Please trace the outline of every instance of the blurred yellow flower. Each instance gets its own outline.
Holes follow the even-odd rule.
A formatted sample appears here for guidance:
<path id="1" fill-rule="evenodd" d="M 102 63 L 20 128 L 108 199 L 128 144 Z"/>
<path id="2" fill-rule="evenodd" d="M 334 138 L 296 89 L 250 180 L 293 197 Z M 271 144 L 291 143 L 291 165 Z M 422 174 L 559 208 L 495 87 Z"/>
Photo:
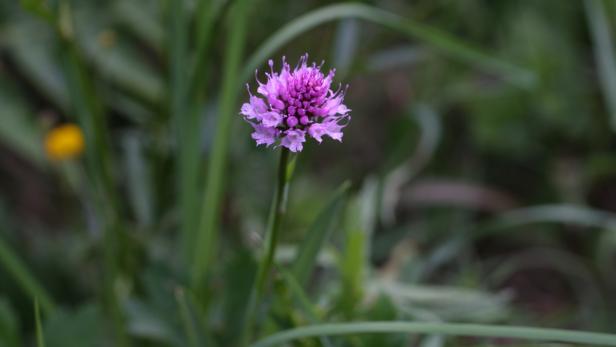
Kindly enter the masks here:
<path id="1" fill-rule="evenodd" d="M 45 148 L 48 158 L 55 160 L 67 160 L 78 156 L 84 151 L 85 143 L 83 133 L 77 125 L 73 124 L 65 124 L 51 129 L 47 134 L 44 143 Z"/>

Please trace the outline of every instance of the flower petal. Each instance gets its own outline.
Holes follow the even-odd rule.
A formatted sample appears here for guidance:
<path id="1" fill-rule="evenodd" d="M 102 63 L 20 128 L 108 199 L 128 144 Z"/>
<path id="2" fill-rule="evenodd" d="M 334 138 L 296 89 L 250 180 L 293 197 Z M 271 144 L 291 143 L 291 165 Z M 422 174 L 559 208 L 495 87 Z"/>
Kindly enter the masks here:
<path id="1" fill-rule="evenodd" d="M 256 142 L 257 146 L 263 144 L 269 146 L 273 144 L 276 140 L 278 134 L 278 130 L 275 128 L 252 124 L 255 131 L 250 135 Z"/>
<path id="2" fill-rule="evenodd" d="M 287 148 L 293 152 L 298 152 L 302 151 L 303 147 L 303 142 L 305 142 L 305 132 L 302 130 L 287 130 L 284 136 L 281 141 L 281 145 Z"/>

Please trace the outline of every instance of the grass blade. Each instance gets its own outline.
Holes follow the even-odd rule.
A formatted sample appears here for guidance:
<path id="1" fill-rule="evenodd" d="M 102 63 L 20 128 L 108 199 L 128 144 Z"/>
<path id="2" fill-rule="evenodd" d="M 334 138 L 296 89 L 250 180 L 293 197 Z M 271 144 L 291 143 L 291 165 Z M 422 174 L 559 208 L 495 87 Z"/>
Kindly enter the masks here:
<path id="1" fill-rule="evenodd" d="M 38 298 L 44 311 L 48 313 L 52 311 L 54 307 L 54 304 L 50 296 L 31 273 L 19 258 L 9 247 L 1 237 L 0 240 L 0 265 L 4 266 L 5 270 L 14 277 L 15 281 L 29 297 L 33 297 Z"/>
<path id="2" fill-rule="evenodd" d="M 41 321 L 41 317 L 38 298 L 35 298 L 34 309 L 35 307 L 35 315 L 36 335 L 37 347 L 45 347 L 45 343 L 42 326 Z"/>
<path id="3" fill-rule="evenodd" d="M 445 33 L 431 27 L 393 13 L 370 6 L 361 4 L 335 4 L 318 9 L 298 17 L 280 29 L 261 45 L 249 59 L 242 73 L 242 80 L 246 80 L 252 76 L 256 68 L 273 55 L 276 51 L 296 37 L 309 30 L 327 22 L 344 18 L 357 18 L 380 25 L 399 32 L 405 36 L 423 41 L 453 58 L 474 64 L 486 71 L 500 76 L 509 82 L 523 88 L 529 88 L 533 86 L 535 77 L 531 72 L 495 58 Z"/>
<path id="4" fill-rule="evenodd" d="M 610 25 L 607 17 L 603 0 L 585 0 L 584 3 L 592 38 L 595 58 L 598 71 L 597 76 L 600 82 L 608 111 L 610 115 L 610 122 L 612 130 L 616 131 L 616 59 Z"/>
<path id="5" fill-rule="evenodd" d="M 344 203 L 346 194 L 350 186 L 350 182 L 346 181 L 337 189 L 328 203 L 321 211 L 308 231 L 306 237 L 301 244 L 298 250 L 298 253 L 292 267 L 292 272 L 295 278 L 301 285 L 305 284 L 309 277 L 313 268 L 314 268 L 318 253 L 334 227 L 338 216 Z"/>
<path id="6" fill-rule="evenodd" d="M 294 295 L 306 314 L 313 323 L 318 324 L 320 320 L 317 310 L 311 302 L 301 285 L 298 281 L 293 275 L 293 274 L 285 269 L 279 269 L 283 275 L 286 283 L 290 290 Z M 325 347 L 333 347 L 334 345 L 327 336 L 323 336 L 319 338 L 321 344 Z"/>
<path id="7" fill-rule="evenodd" d="M 494 220 L 486 223 L 480 226 L 474 235 L 483 235 L 487 233 L 494 232 L 533 223 L 557 223 L 572 224 L 586 227 L 590 227 L 606 229 L 612 229 L 616 228 L 616 214 L 609 212 L 593 209 L 581 206 L 562 204 L 555 204 L 553 205 L 542 205 L 531 207 L 517 209 L 502 214 Z"/>
<path id="8" fill-rule="evenodd" d="M 183 326 L 188 343 L 188 347 L 195 347 L 199 346 L 197 333 L 190 309 L 187 302 L 185 294 L 183 288 L 177 287 L 175 291 L 176 300 L 178 304 L 179 308 L 181 321 Z"/>
<path id="9" fill-rule="evenodd" d="M 267 347 L 280 345 L 286 342 L 309 337 L 322 336 L 379 333 L 425 334 L 435 334 L 453 336 L 469 336 L 482 337 L 505 338 L 536 341 L 544 341 L 605 346 L 616 346 L 616 335 L 601 333 L 555 329 L 548 329 L 527 327 L 446 323 L 428 323 L 391 321 L 389 322 L 373 322 L 337 323 L 308 326 L 284 331 L 270 336 L 252 345 L 251 347 Z"/>
<path id="10" fill-rule="evenodd" d="M 208 167 L 207 178 L 201 215 L 201 220 L 194 244 L 194 257 L 192 265 L 192 282 L 197 288 L 202 285 L 211 259 L 216 248 L 217 236 L 217 227 L 224 184 L 223 179 L 225 175 L 226 160 L 230 139 L 230 133 L 236 100 L 239 88 L 237 83 L 246 34 L 246 17 L 250 2 L 246 0 L 239 0 L 234 3 L 233 8 L 230 12 L 229 24 L 231 25 L 228 42 L 226 46 L 222 91 L 220 95 L 219 110 L 214 141 Z"/>
<path id="11" fill-rule="evenodd" d="M 177 185 L 179 193 L 179 200 L 181 231 L 183 246 L 183 252 L 188 262 L 190 261 L 194 232 L 197 223 L 198 179 L 197 169 L 199 128 L 196 113 L 189 112 L 187 105 L 188 97 L 188 29 L 188 21 L 185 0 L 167 2 L 170 18 L 168 39 L 170 84 L 169 108 L 177 142 L 178 161 Z"/>

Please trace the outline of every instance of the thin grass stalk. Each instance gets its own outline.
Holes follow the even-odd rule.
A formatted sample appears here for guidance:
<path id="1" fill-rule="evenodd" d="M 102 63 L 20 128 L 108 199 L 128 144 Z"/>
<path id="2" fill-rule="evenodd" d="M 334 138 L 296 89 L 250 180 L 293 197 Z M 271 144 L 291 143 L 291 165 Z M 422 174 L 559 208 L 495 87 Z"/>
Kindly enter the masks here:
<path id="1" fill-rule="evenodd" d="M 35 325 L 36 335 L 36 346 L 39 347 L 45 347 L 45 342 L 42 325 L 41 320 L 41 314 L 39 306 L 39 301 L 37 297 L 35 297 L 34 302 Z"/>
<path id="2" fill-rule="evenodd" d="M 219 16 L 223 9 L 223 5 L 228 1 L 222 0 L 200 0 L 197 9 L 197 23 L 196 48 L 191 75 L 192 76 L 190 89 L 195 99 L 199 100 L 202 96 L 205 90 L 208 73 L 207 68 L 211 61 L 209 52 L 213 39 L 214 27 Z"/>
<path id="3" fill-rule="evenodd" d="M 189 75 L 187 76 L 189 85 L 186 101 L 189 108 L 183 127 L 189 134 L 188 139 L 183 147 L 183 163 L 184 188 L 186 192 L 182 195 L 186 198 L 183 205 L 187 205 L 187 217 L 189 221 L 183 224 L 183 253 L 188 264 L 192 264 L 194 246 L 199 219 L 197 213 L 200 202 L 199 198 L 203 187 L 199 175 L 202 170 L 202 161 L 200 157 L 200 129 L 202 129 L 202 119 L 201 115 L 204 105 L 203 99 L 206 91 L 208 71 L 212 58 L 207 54 L 212 43 L 215 22 L 221 12 L 224 1 L 220 0 L 202 0 L 197 3 L 196 36 L 196 50 L 193 57 Z"/>
<path id="4" fill-rule="evenodd" d="M 607 110 L 610 116 L 610 124 L 613 131 L 616 131 L 616 57 L 610 22 L 606 12 L 605 4 L 603 0 L 584 0 L 585 10 L 593 44 L 593 50 L 598 72 L 597 77 L 600 83 Z"/>
<path id="5" fill-rule="evenodd" d="M 93 82 L 88 74 L 88 70 L 75 41 L 71 9 L 68 1 L 63 1 L 59 3 L 55 29 L 57 30 L 66 77 L 71 98 L 78 122 L 84 131 L 86 142 L 86 162 L 88 175 L 97 197 L 95 204 L 98 216 L 103 226 L 104 280 L 104 297 L 105 305 L 113 320 L 118 346 L 129 346 L 129 341 L 124 326 L 124 320 L 115 291 L 115 282 L 121 270 L 121 261 L 124 257 L 125 241 L 120 216 L 120 203 L 113 182 L 113 172 L 108 130 L 105 123 L 103 106 L 96 94 Z"/>
<path id="6" fill-rule="evenodd" d="M 190 81 L 188 72 L 188 32 L 189 26 L 185 0 L 168 1 L 169 11 L 169 31 L 168 35 L 170 92 L 169 109 L 177 143 L 178 159 L 177 183 L 180 209 L 180 222 L 183 254 L 185 255 L 185 260 L 189 265 L 191 257 L 191 247 L 194 233 L 198 220 L 197 216 L 198 198 L 198 140 L 199 136 L 198 115 L 189 105 L 189 85 Z"/>
<path id="7" fill-rule="evenodd" d="M 222 91 L 220 95 L 218 116 L 214 141 L 208 164 L 204 196 L 199 227 L 194 244 L 193 259 L 191 277 L 193 287 L 197 293 L 201 293 L 211 260 L 216 249 L 221 200 L 223 195 L 227 156 L 230 139 L 230 133 L 233 117 L 237 113 L 235 109 L 239 89 L 238 84 L 240 65 L 244 47 L 246 32 L 246 17 L 250 0 L 237 0 L 234 4 L 229 16 L 229 38 L 226 48 Z"/>
<path id="8" fill-rule="evenodd" d="M 279 332 L 253 344 L 249 347 L 269 347 L 278 346 L 294 340 L 300 340 L 307 337 L 383 333 L 418 334 L 457 336 L 466 336 L 516 339 L 529 341 L 545 341 L 578 344 L 605 346 L 616 346 L 616 335 L 611 334 L 555 329 L 549 329 L 526 327 L 452 323 L 432 323 L 384 321 L 377 322 L 335 323 L 307 326 Z"/>
<path id="9" fill-rule="evenodd" d="M 185 293 L 183 288 L 176 288 L 175 293 L 176 300 L 178 304 L 181 322 L 187 339 L 188 347 L 199 347 L 197 331 L 193 320 L 189 306 L 186 299 Z"/>
<path id="10" fill-rule="evenodd" d="M 282 147 L 278 165 L 277 182 L 268 220 L 268 225 L 265 238 L 265 250 L 260 262 L 254 284 L 252 288 L 250 297 L 246 312 L 243 319 L 243 326 L 240 337 L 240 346 L 247 346 L 252 332 L 254 316 L 259 303 L 263 296 L 269 275 L 271 271 L 281 225 L 283 219 L 287 209 L 289 185 L 294 171 L 296 156 L 290 157 L 289 149 Z"/>
<path id="11" fill-rule="evenodd" d="M 41 308 L 47 313 L 53 312 L 55 305 L 51 297 L 48 293 L 36 279 L 21 260 L 4 241 L 1 237 L 0 239 L 0 263 L 4 268 L 7 273 L 13 276 L 15 282 L 30 298 L 38 298 Z"/>

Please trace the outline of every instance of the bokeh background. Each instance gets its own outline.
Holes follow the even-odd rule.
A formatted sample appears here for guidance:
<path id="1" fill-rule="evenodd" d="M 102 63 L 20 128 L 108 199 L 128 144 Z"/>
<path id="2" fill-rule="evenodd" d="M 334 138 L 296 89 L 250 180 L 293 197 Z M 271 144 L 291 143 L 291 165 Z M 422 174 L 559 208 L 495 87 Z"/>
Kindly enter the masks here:
<path id="1" fill-rule="evenodd" d="M 308 323 L 371 320 L 445 321 L 508 324 L 616 332 L 616 154 L 616 62 L 613 45 L 616 32 L 616 3 L 602 0 L 411 0 L 380 0 L 357 2 L 261 0 L 195 1 L 74 1 L 0 0 L 0 347 L 35 345 L 34 296 L 41 307 L 42 330 L 48 346 L 233 346 L 251 285 L 274 186 L 277 150 L 254 147 L 249 127 L 238 114 L 247 81 L 255 92 L 254 68 L 263 81 L 269 57 L 279 66 L 283 54 L 292 63 L 305 53 L 328 69 L 336 67 L 336 82 L 350 85 L 345 103 L 353 112 L 342 142 L 308 143 L 299 157 L 277 258 L 280 267 L 291 263 L 303 244 L 312 244 L 309 272 L 301 285 L 311 310 L 297 303 L 296 292 L 278 276 L 270 290 L 261 336 Z M 450 338 L 394 334 L 306 340 L 296 346 L 531 346 L 508 339 Z M 54 128 L 67 123 L 78 125 L 86 141 L 60 160 L 45 147 Z M 193 286 L 195 254 L 210 254 L 203 286 Z M 207 229 L 217 235 L 204 246 L 197 235 Z"/>

